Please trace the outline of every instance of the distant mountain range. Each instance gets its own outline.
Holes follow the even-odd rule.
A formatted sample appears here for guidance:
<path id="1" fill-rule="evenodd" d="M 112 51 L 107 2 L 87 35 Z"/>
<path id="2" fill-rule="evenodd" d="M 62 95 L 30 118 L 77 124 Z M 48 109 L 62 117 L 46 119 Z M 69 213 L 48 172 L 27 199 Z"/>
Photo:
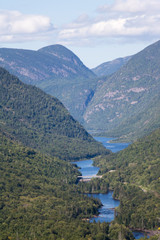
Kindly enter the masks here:
<path id="1" fill-rule="evenodd" d="M 41 90 L 33 86 L 24 84 L 17 78 L 9 73 L 4 69 L 0 67 L 0 131 L 12 139 L 16 140 L 26 146 L 31 147 L 51 156 L 56 156 L 64 160 L 74 160 L 84 158 L 89 158 L 100 154 L 109 152 L 99 143 L 94 140 L 77 121 L 76 122 L 59 100 L 45 93 Z"/>
<path id="2" fill-rule="evenodd" d="M 108 76 L 116 72 L 117 71 L 131 59 L 131 56 L 129 56 L 122 58 L 118 58 L 114 60 L 103 63 L 100 65 L 92 69 L 91 70 L 98 76 Z"/>
<path id="3" fill-rule="evenodd" d="M 23 82 L 37 86 L 46 92 L 60 99 L 74 117 L 84 125 L 87 130 L 108 136 L 117 137 L 121 137 L 127 140 L 132 140 L 143 136 L 160 126 L 160 118 L 159 103 L 160 99 L 159 95 L 160 89 L 160 71 L 159 67 L 160 61 L 160 40 L 131 57 L 121 58 L 102 64 L 96 68 L 91 70 L 84 66 L 78 57 L 72 52 L 66 48 L 60 45 L 54 45 L 43 48 L 37 51 L 1 48 L 0 51 L 0 65 L 20 78 Z"/>
<path id="4" fill-rule="evenodd" d="M 17 76 L 25 83 L 37 86 L 46 92 L 58 98 L 64 104 L 74 117 L 82 120 L 82 116 L 84 112 L 88 100 L 92 94 L 95 83 L 93 79 L 95 76 L 95 74 L 85 66 L 75 54 L 68 49 L 61 45 L 54 45 L 45 47 L 37 51 L 18 49 L 0 48 L 0 66 L 5 68 L 11 73 Z"/>
<path id="5" fill-rule="evenodd" d="M 88 105 L 84 115 L 85 123 L 85 127 L 89 129 L 104 133 L 105 131 L 107 136 L 123 137 L 123 139 L 130 139 L 132 140 L 145 135 L 160 126 L 160 50 L 160 40 L 135 55 L 123 66 L 116 72 L 106 79 L 95 91 L 94 96 Z"/>

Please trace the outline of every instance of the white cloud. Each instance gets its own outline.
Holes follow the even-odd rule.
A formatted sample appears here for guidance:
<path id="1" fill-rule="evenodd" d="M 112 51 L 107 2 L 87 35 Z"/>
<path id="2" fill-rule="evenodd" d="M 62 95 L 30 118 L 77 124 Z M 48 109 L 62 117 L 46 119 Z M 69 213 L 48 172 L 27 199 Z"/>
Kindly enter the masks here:
<path id="1" fill-rule="evenodd" d="M 114 5 L 111 8 L 112 11 L 123 12 L 129 12 L 133 13 L 153 11 L 158 11 L 156 10 L 160 9 L 160 4 L 158 0 L 126 0 L 116 0 Z"/>
<path id="2" fill-rule="evenodd" d="M 110 39 L 121 39 L 131 41 L 131 39 L 135 40 L 141 40 L 139 39 L 148 40 L 145 38 L 160 38 L 160 1 L 158 0 L 115 0 L 112 4 L 108 4 L 100 7 L 97 10 L 97 15 L 94 19 L 90 19 L 84 16 L 79 18 L 81 21 L 77 21 L 77 20 L 70 24 L 65 26 L 59 33 L 59 39 L 67 41 L 70 41 L 74 39 L 77 44 L 76 39 L 79 39 L 79 42 L 85 39 L 90 39 L 90 42 L 102 40 L 102 41 Z"/>
<path id="3" fill-rule="evenodd" d="M 45 33 L 53 30 L 54 28 L 48 17 L 39 15 L 25 15 L 17 11 L 12 11 L 0 10 L 0 42 L 5 42 L 26 40 L 32 39 L 33 40 L 38 38 L 40 39 Z"/>

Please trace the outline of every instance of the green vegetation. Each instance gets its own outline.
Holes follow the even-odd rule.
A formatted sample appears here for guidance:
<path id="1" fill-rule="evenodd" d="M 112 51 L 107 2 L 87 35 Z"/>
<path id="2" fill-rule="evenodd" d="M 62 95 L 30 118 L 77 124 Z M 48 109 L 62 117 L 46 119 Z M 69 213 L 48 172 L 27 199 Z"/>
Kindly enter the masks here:
<path id="1" fill-rule="evenodd" d="M 57 97 L 69 110 L 73 117 L 77 119 L 82 122 L 82 117 L 87 104 L 89 100 L 93 94 L 93 90 L 96 84 L 95 75 L 92 71 L 87 68 L 73 52 L 61 45 L 50 45 L 52 46 L 45 47 L 36 51 L 18 49 L 0 48 L 0 66 L 3 67 L 23 81 L 25 83 L 33 85 L 38 87 L 55 97 Z"/>
<path id="2" fill-rule="evenodd" d="M 0 239 L 9 239 L 6 237 L 11 235 L 12 239 L 17 239 L 16 237 L 17 233 L 20 239 L 45 239 L 57 239 L 66 231 L 67 227 L 71 227 L 72 223 L 72 218 L 79 219 L 85 218 L 97 213 L 97 208 L 100 204 L 100 203 L 83 195 L 78 194 L 76 190 L 76 185 L 72 185 L 75 183 L 77 175 L 79 174 L 75 168 L 70 164 L 58 159 L 43 155 L 29 148 L 24 147 L 8 139 L 1 132 L 0 137 L 0 184 L 1 193 L 0 206 Z M 73 231 L 76 231 L 74 224 L 73 226 Z M 58 230 L 63 226 L 64 229 Z"/>
<path id="3" fill-rule="evenodd" d="M 0 240 L 15 240 L 19 239 L 34 240 L 34 239 L 41 240 L 62 240 L 60 239 L 69 240 L 112 240 L 118 234 L 123 234 L 123 239 L 132 240 L 133 237 L 129 229 L 118 225 L 109 227 L 109 223 L 89 223 L 87 219 L 98 213 L 98 207 L 102 205 L 99 201 L 80 193 L 78 187 L 75 183 L 79 173 L 73 165 L 57 158 L 48 156 L 40 153 L 30 148 L 24 147 L 8 137 L 2 130 L 0 133 L 0 189 L 1 193 L 0 200 Z"/>
<path id="4" fill-rule="evenodd" d="M 84 114 L 85 124 L 86 129 L 97 131 L 103 136 L 120 137 L 121 141 L 133 141 L 150 133 L 159 127 L 160 127 L 160 98 L 159 94 L 160 90 L 160 83 L 159 78 L 160 74 L 160 70 L 159 66 L 160 62 L 160 41 L 159 41 L 152 45 L 151 45 L 132 57 L 126 64 L 113 74 L 104 81 L 97 87 L 93 97 L 89 103 Z"/>
<path id="5" fill-rule="evenodd" d="M 80 192 L 85 193 L 107 193 L 109 189 L 109 184 L 106 184 L 106 181 L 104 179 L 94 178 L 92 179 L 90 180 L 92 181 L 86 182 L 79 182 L 78 184 L 78 188 Z"/>
<path id="6" fill-rule="evenodd" d="M 160 159 L 160 129 L 157 129 L 156 131 L 142 139 L 132 144 L 124 150 L 116 154 L 113 154 L 107 157 L 99 158 L 95 159 L 95 164 L 101 168 L 99 174 L 103 174 L 104 179 L 109 186 L 110 189 L 114 189 L 114 197 L 120 199 L 120 205 L 117 210 L 117 215 L 116 219 L 118 223 L 122 223 L 131 228 L 146 229 L 152 229 L 160 227 L 160 164 L 159 166 Z"/>
<path id="7" fill-rule="evenodd" d="M 68 49 L 60 45 L 54 45 L 42 48 L 37 51 L 2 48 L 0 50 L 0 66 L 5 68 L 13 74 L 19 77 L 23 82 L 37 86 L 49 94 L 57 98 L 62 102 L 72 115 L 76 119 L 89 131 L 95 132 L 104 136 L 118 137 L 122 141 L 133 141 L 150 133 L 160 127 L 160 98 L 159 94 L 160 90 L 159 78 L 160 74 L 159 66 L 160 62 L 160 40 L 137 54 L 131 57 L 117 59 L 113 61 L 105 63 L 93 70 L 98 73 L 98 78 L 92 71 L 85 67 L 78 57 Z"/>
<path id="8" fill-rule="evenodd" d="M 18 80 L 17 78 L 11 75 L 4 69 L 0 68 L 0 127 L 9 134 L 22 143 L 27 146 L 40 150 L 40 151 L 65 160 L 76 160 L 84 158 L 89 158 L 105 152 L 107 153 L 106 149 L 99 143 L 94 140 L 77 121 L 75 121 L 61 103 L 55 98 L 48 95 L 35 87 L 26 85 Z"/>
<path id="9" fill-rule="evenodd" d="M 133 240 L 133 235 L 127 227 L 135 229 L 158 229 L 160 225 L 160 129 L 134 143 L 124 150 L 116 154 L 111 154 L 101 144 L 96 142 L 69 113 L 57 99 L 32 86 L 27 86 L 5 70 L 0 67 L 0 199 L 0 240 L 17 239 L 58 240 Z M 113 126 L 110 132 L 118 135 L 125 134 L 131 137 L 145 135 L 150 131 L 159 127 L 160 118 L 159 75 L 159 42 L 134 56 L 118 73 L 108 78 L 106 82 L 103 77 L 97 84 L 97 79 L 91 80 L 89 70 L 84 71 L 84 65 L 71 52 L 59 45 L 45 48 L 37 51 L 35 56 L 35 51 L 8 50 L 8 55 L 2 50 L 7 59 L 4 63 L 9 64 L 11 57 L 16 61 L 12 61 L 13 72 L 16 68 L 20 75 L 32 76 L 36 82 L 48 92 L 53 90 L 69 104 L 73 102 L 73 108 L 69 105 L 75 114 L 81 109 L 81 118 L 87 106 L 89 110 L 85 116 L 86 122 L 91 123 L 88 117 L 92 117 L 100 130 L 106 129 L 109 134 L 109 126 Z M 114 197 L 120 200 L 120 205 L 116 210 L 116 220 L 110 225 L 106 223 L 89 223 L 88 219 L 98 214 L 98 209 L 101 205 L 100 201 L 88 197 L 83 193 L 107 192 L 109 188 L 114 190 Z M 87 183 L 77 183 L 78 169 L 67 161 L 94 157 L 101 154 L 104 156 L 95 158 L 95 164 L 100 167 L 99 173 L 104 176 L 100 179 L 94 179 Z M 46 71 L 39 73 L 39 68 L 35 69 L 34 61 L 41 67 L 41 58 L 43 54 L 43 66 Z M 110 101 L 102 105 L 101 100 L 105 95 Z M 22 60 L 25 55 L 25 66 L 29 66 L 30 72 L 23 65 Z M 43 77 L 39 82 L 36 73 Z M 76 75 L 82 71 L 83 78 Z M 102 117 L 108 125 L 103 126 Z M 66 71 L 60 67 L 64 63 Z M 150 239 L 158 240 L 158 235 Z M 55 74 L 46 75 L 48 71 Z M 59 87 L 55 84 L 59 79 Z M 53 59 L 56 65 L 53 69 Z M 45 82 L 44 75 L 49 81 Z M 66 82 L 62 81 L 66 75 Z M 117 82 L 121 86 L 117 89 Z M 78 104 L 79 98 L 83 101 Z M 116 125 L 120 123 L 121 129 Z M 60 74 L 58 78 L 54 76 Z M 85 77 L 89 79 L 85 82 Z M 115 107 L 111 107 L 113 102 Z"/>

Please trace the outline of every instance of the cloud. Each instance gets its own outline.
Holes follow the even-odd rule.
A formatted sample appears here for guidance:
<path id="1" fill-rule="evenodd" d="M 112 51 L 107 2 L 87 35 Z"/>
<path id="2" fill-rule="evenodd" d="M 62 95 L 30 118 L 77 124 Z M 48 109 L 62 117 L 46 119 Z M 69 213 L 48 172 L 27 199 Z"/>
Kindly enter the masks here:
<path id="1" fill-rule="evenodd" d="M 111 8 L 112 11 L 121 12 L 127 12 L 134 13 L 143 12 L 158 11 L 156 10 L 160 9 L 160 4 L 158 0 L 151 0 L 153 1 L 147 0 L 116 0 L 114 5 Z"/>
<path id="2" fill-rule="evenodd" d="M 159 26 L 160 18 L 160 4 L 159 0 L 116 0 L 111 4 L 107 4 L 98 8 L 96 18 L 92 19 L 88 17 L 80 17 L 80 22 L 76 20 L 72 23 L 64 27 L 59 33 L 59 39 L 69 41 L 79 39 L 79 42 L 87 39 L 91 42 L 95 41 L 104 41 L 110 39 L 116 39 L 125 41 L 138 40 L 143 40 L 152 39 L 160 37 L 160 24 Z"/>
<path id="3" fill-rule="evenodd" d="M 0 42 L 22 41 L 29 40 L 33 40 L 39 38 L 39 39 L 44 37 L 44 34 L 48 32 L 53 31 L 54 28 L 53 25 L 48 17 L 39 15 L 25 15 L 17 11 L 14 11 L 0 10 Z"/>

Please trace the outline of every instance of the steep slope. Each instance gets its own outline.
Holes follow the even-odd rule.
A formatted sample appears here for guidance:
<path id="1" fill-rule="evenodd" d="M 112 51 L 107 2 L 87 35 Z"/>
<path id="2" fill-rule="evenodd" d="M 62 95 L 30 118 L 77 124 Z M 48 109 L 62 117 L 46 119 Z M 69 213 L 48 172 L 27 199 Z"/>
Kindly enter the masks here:
<path id="1" fill-rule="evenodd" d="M 15 77 L 11 75 L 4 69 L 0 68 L 0 127 L 9 134 L 13 136 L 25 145 L 39 150 L 44 153 L 47 153 L 51 155 L 60 157 L 62 159 L 78 159 L 91 157 L 106 151 L 104 147 L 93 139 L 78 122 L 73 119 L 73 118 L 60 102 L 55 98 L 48 95 L 38 88 L 24 84 Z"/>
<path id="2" fill-rule="evenodd" d="M 97 159 L 96 164 L 102 169 L 100 174 L 104 174 L 104 178 L 115 191 L 114 194 L 115 197 L 120 199 L 121 201 L 119 209 L 117 209 L 117 218 L 119 222 L 124 223 L 128 226 L 132 228 L 145 229 L 151 229 L 158 228 L 159 224 L 160 208 L 160 163 L 159 165 L 160 157 L 160 129 L 158 129 L 149 135 L 139 140 L 132 144 L 127 148 L 123 150 L 116 154 L 113 154 L 105 158 L 101 159 Z"/>
<path id="3" fill-rule="evenodd" d="M 136 141 L 125 149 L 115 154 L 110 155 L 105 158 L 101 159 L 100 158 L 95 161 L 97 166 L 101 167 L 101 173 L 109 174 L 111 170 L 117 170 L 111 174 L 116 175 L 116 179 L 113 176 L 112 183 L 118 183 L 117 176 L 121 174 L 122 182 L 129 183 L 133 183 L 137 186 L 141 186 L 144 190 L 145 189 L 149 191 L 154 191 L 160 195 L 160 167 L 159 163 L 160 153 L 160 129 L 157 129 L 150 134 Z"/>
<path id="4" fill-rule="evenodd" d="M 109 227 L 109 223 L 92 223 L 83 220 L 95 216 L 93 215 L 98 214 L 98 208 L 102 205 L 98 199 L 90 198 L 85 194 L 81 194 L 75 182 L 78 172 L 73 165 L 64 161 L 42 154 L 41 154 L 30 148 L 25 147 L 12 140 L 7 138 L 4 133 L 0 131 L 0 189 L 1 193 L 0 202 L 0 240 L 17 239 L 32 239 L 45 240 L 52 239 L 57 240 L 61 239 L 70 240 L 77 240 L 96 239 L 94 240 L 105 239 L 112 240 L 114 235 L 118 240 L 118 233 L 121 229 L 124 239 L 133 240 L 133 236 L 130 230 L 124 226 L 116 224 Z"/>
<path id="5" fill-rule="evenodd" d="M 75 181 L 79 172 L 70 164 L 57 158 L 42 154 L 41 154 L 34 150 L 23 146 L 5 136 L 4 132 L 0 130 L 0 189 L 1 193 L 0 204 L 0 240 L 7 239 L 61 239 L 65 237 L 65 239 L 82 239 L 80 238 L 75 238 L 76 235 L 80 236 L 82 229 L 89 227 L 87 222 L 84 226 L 84 222 L 79 219 L 93 215 L 98 212 L 99 202 L 79 193 L 76 189 Z M 77 230 L 77 226 L 81 225 L 81 229 Z"/>
<path id="6" fill-rule="evenodd" d="M 116 72 L 117 71 L 131 59 L 131 56 L 127 56 L 129 57 L 119 58 L 118 58 L 114 60 L 103 63 L 96 67 L 92 69 L 91 70 L 98 76 L 108 76 Z"/>
<path id="7" fill-rule="evenodd" d="M 132 57 L 121 69 L 107 79 L 96 91 L 84 115 L 84 118 L 86 122 L 85 126 L 89 129 L 95 129 L 100 132 L 106 131 L 106 135 L 119 136 L 123 135 L 127 138 L 132 137 L 136 138 L 142 136 L 147 133 L 150 132 L 160 126 L 160 116 L 159 112 L 160 100 L 159 96 L 160 88 L 160 40 Z"/>
<path id="8" fill-rule="evenodd" d="M 61 45 L 50 45 L 52 46 L 45 47 L 36 51 L 18 49 L 0 48 L 0 66 L 5 68 L 13 74 L 17 76 L 24 82 L 39 87 L 46 92 L 56 97 L 62 101 L 64 105 L 68 108 L 72 115 L 77 118 L 82 120 L 82 115 L 85 109 L 87 100 L 92 94 L 93 89 L 95 85 L 95 80 L 91 80 L 95 77 L 95 74 L 85 66 L 75 54 L 68 49 Z"/>
<path id="9" fill-rule="evenodd" d="M 160 95 L 158 95 L 153 98 L 147 107 L 138 114 L 137 114 L 131 118 L 128 119 L 123 122 L 118 126 L 111 131 L 111 133 L 108 132 L 108 134 L 117 137 L 115 136 L 120 136 L 119 139 L 120 140 L 126 141 L 131 140 L 133 141 L 136 140 L 136 139 L 146 135 L 156 129 L 160 127 Z"/>

